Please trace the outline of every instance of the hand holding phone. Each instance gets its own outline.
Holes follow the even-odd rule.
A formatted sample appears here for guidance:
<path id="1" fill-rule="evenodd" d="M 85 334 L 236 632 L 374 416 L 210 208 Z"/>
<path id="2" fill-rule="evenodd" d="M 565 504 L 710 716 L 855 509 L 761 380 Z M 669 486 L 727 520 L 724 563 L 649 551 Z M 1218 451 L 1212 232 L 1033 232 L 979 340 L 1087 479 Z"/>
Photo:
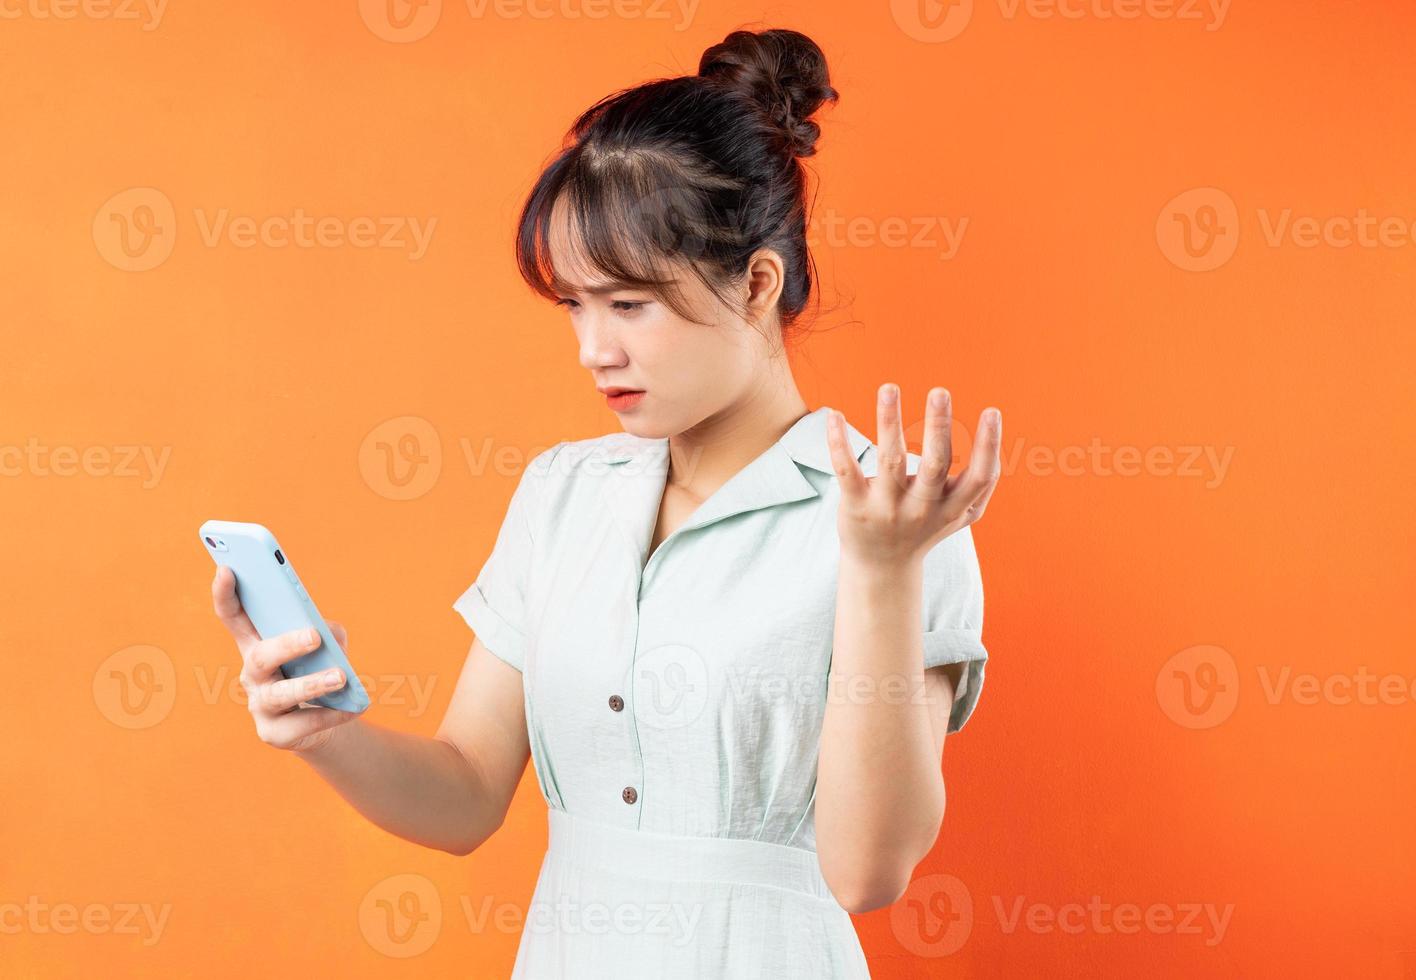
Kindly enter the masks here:
<path id="1" fill-rule="evenodd" d="M 262 525 L 237 522 L 207 521 L 200 530 L 202 540 L 218 568 L 212 584 L 214 611 L 236 641 L 243 660 L 241 678 L 261 740 L 276 747 L 300 751 L 327 743 L 331 729 L 356 717 L 369 706 L 369 698 L 342 650 L 348 638 L 341 626 L 324 622 L 275 537 Z"/>

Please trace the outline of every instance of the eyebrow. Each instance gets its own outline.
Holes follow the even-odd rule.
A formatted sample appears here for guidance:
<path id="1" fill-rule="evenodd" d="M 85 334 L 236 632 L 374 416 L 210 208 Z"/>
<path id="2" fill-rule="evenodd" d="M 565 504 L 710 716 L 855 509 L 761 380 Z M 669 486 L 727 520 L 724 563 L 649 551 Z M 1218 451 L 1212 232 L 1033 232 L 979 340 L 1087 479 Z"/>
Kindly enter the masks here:
<path id="1" fill-rule="evenodd" d="M 616 281 L 600 285 L 577 288 L 568 283 L 561 282 L 555 283 L 555 290 L 559 292 L 584 292 L 591 295 L 602 295 L 622 290 L 635 290 L 639 288 L 626 283 Z"/>

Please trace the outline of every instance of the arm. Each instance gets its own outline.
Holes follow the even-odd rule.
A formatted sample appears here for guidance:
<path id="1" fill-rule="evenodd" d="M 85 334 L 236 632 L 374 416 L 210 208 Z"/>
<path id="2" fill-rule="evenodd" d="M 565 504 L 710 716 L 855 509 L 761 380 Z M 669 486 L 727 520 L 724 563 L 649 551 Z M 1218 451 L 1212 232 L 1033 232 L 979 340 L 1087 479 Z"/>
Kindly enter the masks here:
<path id="1" fill-rule="evenodd" d="M 907 887 L 912 870 L 933 846 L 942 822 L 946 796 L 940 761 L 959 665 L 924 670 L 921 619 L 922 570 L 915 566 L 881 570 L 842 560 L 828 701 L 823 724 L 817 786 L 816 819 L 818 853 L 825 877 L 844 908 L 859 913 L 893 903 Z"/>
<path id="2" fill-rule="evenodd" d="M 411 841 L 463 856 L 478 847 L 501 826 L 529 758 L 521 673 L 490 654 L 479 639 L 474 641 L 439 731 L 431 738 L 398 732 L 358 719 L 334 729 L 328 743 L 297 752 L 359 812 L 385 830 Z"/>
<path id="3" fill-rule="evenodd" d="M 463 855 L 476 848 L 501 825 L 529 757 L 520 672 L 493 656 L 478 639 L 472 645 L 448 709 L 435 738 L 388 730 L 353 714 L 320 707 L 298 708 L 299 704 L 344 684 L 343 677 L 312 676 L 284 679 L 278 666 L 318 646 L 295 631 L 262 640 L 241 608 L 230 569 L 222 567 L 213 582 L 214 611 L 236 640 L 244 664 L 240 676 L 259 738 L 272 747 L 288 750 L 304 760 L 357 810 L 383 829 L 413 842 Z M 347 635 L 341 624 L 329 623 L 339 643 L 347 650 Z"/>
<path id="4" fill-rule="evenodd" d="M 817 776 L 816 809 L 817 850 L 823 874 L 842 906 L 855 913 L 891 904 L 904 892 L 914 868 L 933 846 L 943 818 L 946 794 L 939 763 L 962 667 L 959 663 L 925 669 L 923 633 L 923 557 L 934 544 L 980 517 L 998 477 L 999 427 L 984 414 L 968 469 L 950 480 L 947 393 L 941 406 L 929 403 L 920 472 L 905 476 L 905 451 L 897 398 L 879 404 L 879 475 L 868 480 L 860 471 L 840 429 L 833 424 L 828 436 L 842 491 L 840 519 L 842 542 L 832 660 Z"/>

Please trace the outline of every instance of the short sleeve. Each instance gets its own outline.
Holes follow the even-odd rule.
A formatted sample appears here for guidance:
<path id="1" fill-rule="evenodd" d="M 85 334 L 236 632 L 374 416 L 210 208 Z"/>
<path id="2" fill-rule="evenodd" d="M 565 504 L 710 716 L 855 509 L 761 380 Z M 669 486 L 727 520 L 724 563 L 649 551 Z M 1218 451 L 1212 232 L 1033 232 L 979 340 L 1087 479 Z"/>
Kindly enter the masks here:
<path id="1" fill-rule="evenodd" d="M 964 664 L 947 728 L 949 734 L 959 730 L 972 714 L 981 693 L 988 654 L 982 642 L 983 594 L 981 575 L 970 528 L 965 526 L 937 543 L 925 556 L 923 570 L 924 668 L 960 663 Z"/>
<path id="2" fill-rule="evenodd" d="M 526 608 L 534 538 L 538 524 L 540 490 L 556 453 L 564 443 L 560 443 L 534 457 L 523 472 L 511 498 L 492 550 L 474 581 L 453 604 L 486 648 L 500 659 L 519 670 L 524 670 L 528 626 Z"/>

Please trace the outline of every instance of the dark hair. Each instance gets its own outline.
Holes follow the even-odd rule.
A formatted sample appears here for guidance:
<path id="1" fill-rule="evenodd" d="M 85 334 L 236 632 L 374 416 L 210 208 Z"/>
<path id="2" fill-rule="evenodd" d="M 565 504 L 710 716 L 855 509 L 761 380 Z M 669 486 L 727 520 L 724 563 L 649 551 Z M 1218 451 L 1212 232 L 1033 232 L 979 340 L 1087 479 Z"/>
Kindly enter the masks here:
<path id="1" fill-rule="evenodd" d="M 673 286 L 669 263 L 683 262 L 722 302 L 742 315 L 746 308 L 731 297 L 729 285 L 740 283 L 751 255 L 765 246 L 781 254 L 785 282 L 777 306 L 784 335 L 807 304 L 815 267 L 804 236 L 809 212 L 801 157 L 813 156 L 821 128 L 809 119 L 825 101 L 837 101 L 822 51 L 809 37 L 793 30 L 735 31 L 703 53 L 697 75 L 658 79 L 605 97 L 580 115 L 567 135 L 574 138 L 545 169 L 527 198 L 520 217 L 516 246 L 518 267 L 527 284 L 550 300 L 570 289 L 553 271 L 548 244 L 551 215 L 558 202 L 566 209 L 573 249 L 586 266 L 612 282 L 653 293 L 685 319 L 693 316 Z"/>

